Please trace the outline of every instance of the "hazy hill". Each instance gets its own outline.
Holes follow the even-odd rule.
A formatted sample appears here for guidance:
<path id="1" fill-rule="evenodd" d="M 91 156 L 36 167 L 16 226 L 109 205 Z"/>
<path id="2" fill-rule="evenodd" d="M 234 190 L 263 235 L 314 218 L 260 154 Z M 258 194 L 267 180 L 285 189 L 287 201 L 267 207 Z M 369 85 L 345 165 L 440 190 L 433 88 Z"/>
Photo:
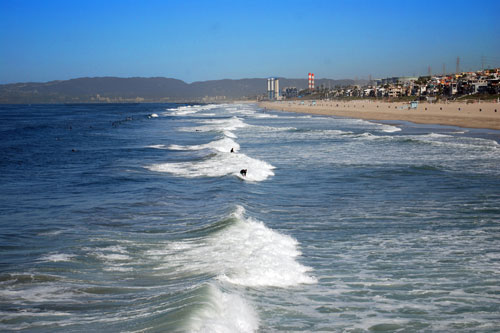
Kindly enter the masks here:
<path id="1" fill-rule="evenodd" d="M 192 101 L 200 101 L 206 97 L 214 98 L 218 96 L 227 99 L 254 98 L 258 95 L 265 94 L 267 89 L 267 79 L 263 78 L 232 80 L 227 79 L 223 80 L 200 81 L 189 84 L 177 79 L 159 77 L 149 78 L 139 78 L 98 77 L 94 78 L 80 78 L 42 83 L 20 83 L 0 85 L 0 103 L 76 103 L 99 102 L 122 102 L 135 101 L 139 102 Z M 307 79 L 292 79 L 280 78 L 280 88 L 292 86 L 301 89 L 307 88 Z M 322 84 L 326 87 L 331 86 L 353 84 L 353 80 L 340 80 L 320 79 L 315 81 L 317 86 Z"/>

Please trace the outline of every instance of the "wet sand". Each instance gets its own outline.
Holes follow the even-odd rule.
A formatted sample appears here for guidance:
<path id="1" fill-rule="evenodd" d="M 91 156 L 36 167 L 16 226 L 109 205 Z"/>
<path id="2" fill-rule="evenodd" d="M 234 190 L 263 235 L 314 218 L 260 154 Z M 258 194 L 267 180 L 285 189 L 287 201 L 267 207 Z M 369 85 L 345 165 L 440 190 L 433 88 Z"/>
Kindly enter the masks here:
<path id="1" fill-rule="evenodd" d="M 329 115 L 370 120 L 397 120 L 415 122 L 413 123 L 448 125 L 470 128 L 480 128 L 500 130 L 500 103 L 494 102 L 485 102 L 468 104 L 455 102 L 445 103 L 419 103 L 416 109 L 409 108 L 409 103 L 387 102 L 380 102 L 364 100 L 358 101 L 317 101 L 315 105 L 310 101 L 303 102 L 297 101 L 260 102 L 259 106 L 267 109 L 314 114 Z"/>

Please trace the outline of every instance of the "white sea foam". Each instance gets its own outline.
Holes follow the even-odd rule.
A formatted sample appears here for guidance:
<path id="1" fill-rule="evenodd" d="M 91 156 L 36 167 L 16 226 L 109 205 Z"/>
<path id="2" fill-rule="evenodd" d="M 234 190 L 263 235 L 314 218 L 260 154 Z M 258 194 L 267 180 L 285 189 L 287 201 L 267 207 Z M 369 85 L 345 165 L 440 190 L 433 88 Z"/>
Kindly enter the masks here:
<path id="1" fill-rule="evenodd" d="M 256 113 L 255 118 L 276 118 L 279 116 L 275 115 L 269 114 L 264 114 L 260 113 L 262 114 L 257 114 Z"/>
<path id="2" fill-rule="evenodd" d="M 293 238 L 268 228 L 261 222 L 244 216 L 244 208 L 239 205 L 233 216 L 237 219 L 237 223 L 222 231 L 210 240 L 209 245 L 214 253 L 222 253 L 224 259 L 222 272 L 219 276 L 220 280 L 240 285 L 257 287 L 262 286 L 288 287 L 303 283 L 315 283 L 316 279 L 307 274 L 311 269 L 300 264 L 296 259 L 301 253 L 298 249 L 298 242 Z"/>
<path id="3" fill-rule="evenodd" d="M 484 149 L 496 151 L 500 146 L 497 141 L 489 139 L 478 138 L 470 137 L 456 137 L 454 136 L 436 133 L 429 133 L 431 134 L 416 136 L 412 136 L 412 138 L 419 141 L 424 142 L 437 146 L 441 146 L 454 148 L 471 149 Z"/>
<path id="4" fill-rule="evenodd" d="M 381 126 L 383 132 L 387 132 L 389 133 L 401 131 L 401 128 L 395 126 L 384 124 Z"/>
<path id="5" fill-rule="evenodd" d="M 129 260 L 131 259 L 130 256 L 122 254 L 112 253 L 106 253 L 96 252 L 96 256 L 100 259 L 108 261 L 116 261 Z"/>
<path id="6" fill-rule="evenodd" d="M 28 316 L 33 317 L 58 316 L 71 316 L 71 312 L 54 311 L 46 310 L 42 312 L 41 312 L 37 309 L 22 309 L 24 310 L 19 310 L 14 312 L 12 311 L 0 311 L 0 318 L 7 319 L 15 319 L 15 318 Z"/>
<path id="7" fill-rule="evenodd" d="M 190 317 L 188 330 L 189 332 L 228 333 L 239 332 L 243 333 L 248 332 L 254 332 L 258 329 L 259 323 L 258 317 L 254 310 L 243 297 L 235 293 L 223 292 L 213 285 L 209 283 L 208 288 L 208 302 L 202 308 L 198 310 Z"/>
<path id="8" fill-rule="evenodd" d="M 293 238 L 270 229 L 261 222 L 252 218 L 245 217 L 243 207 L 238 206 L 232 216 L 236 221 L 222 230 L 201 240 L 180 242 L 167 245 L 165 260 L 168 262 L 160 268 L 167 268 L 171 265 L 178 265 L 187 271 L 204 271 L 217 275 L 219 281 L 250 287 L 266 287 L 271 286 L 284 288 L 301 284 L 315 283 L 316 279 L 308 274 L 311 269 L 299 263 L 296 258 L 301 254 L 298 248 L 298 242 Z M 182 245 L 179 249 L 179 243 Z"/>
<path id="9" fill-rule="evenodd" d="M 183 116 L 195 114 L 201 111 L 209 110 L 218 107 L 218 105 L 214 104 L 210 104 L 208 105 L 194 105 L 180 106 L 176 108 L 171 108 L 167 109 L 168 113 L 164 114 L 167 115 Z"/>
<path id="10" fill-rule="evenodd" d="M 69 301 L 78 302 L 76 298 L 76 293 L 68 288 L 55 285 L 36 285 L 32 287 L 25 287 L 21 289 L 18 289 L 14 287 L 4 288 L 0 289 L 0 299 L 8 299 L 10 303 L 18 304 L 28 302 L 30 303 L 35 302 L 50 302 Z"/>
<path id="11" fill-rule="evenodd" d="M 274 166 L 260 160 L 251 158 L 244 154 L 238 153 L 218 153 L 213 156 L 204 160 L 191 162 L 166 163 L 160 164 L 155 164 L 147 167 L 149 170 L 159 172 L 167 172 L 179 176 L 191 178 L 200 177 L 220 177 L 228 175 L 233 175 L 245 180 L 252 181 L 262 181 L 273 175 Z M 247 169 L 247 176 L 241 176 L 239 170 Z"/>
<path id="12" fill-rule="evenodd" d="M 40 258 L 41 261 L 48 262 L 60 262 L 69 261 L 76 256 L 71 254 L 57 253 L 51 253 L 53 254 L 49 254 Z"/>
<path id="13" fill-rule="evenodd" d="M 382 137 L 383 136 L 378 136 L 373 134 L 369 132 L 363 132 L 365 133 L 357 134 L 353 134 L 353 137 L 356 138 L 370 140 L 374 140 Z"/>
<path id="14" fill-rule="evenodd" d="M 281 127 L 263 126 L 253 126 L 255 127 L 257 131 L 264 130 L 264 131 L 279 132 L 296 130 L 296 128 L 294 127 Z"/>
<path id="15" fill-rule="evenodd" d="M 147 148 L 162 149 L 169 149 L 164 145 L 160 144 L 158 145 L 151 145 L 145 147 Z"/>
<path id="16" fill-rule="evenodd" d="M 224 130 L 223 133 L 226 137 L 230 138 L 234 138 L 234 139 L 238 137 L 233 133 L 230 131 Z"/>
<path id="17" fill-rule="evenodd" d="M 134 270 L 133 267 L 125 267 L 122 265 L 112 265 L 107 267 L 106 268 L 105 266 L 104 271 L 119 272 L 129 272 Z"/>
<path id="18" fill-rule="evenodd" d="M 100 249 L 104 251 L 109 251 L 121 253 L 128 253 L 128 252 L 125 247 L 124 247 L 120 245 L 111 245 L 113 246 L 108 246 L 104 248 Z"/>
<path id="19" fill-rule="evenodd" d="M 229 131 L 233 131 L 239 128 L 242 128 L 250 126 L 237 117 L 231 117 L 233 118 L 217 119 L 204 120 L 201 123 L 206 125 L 204 125 L 193 127 L 189 127 L 181 128 L 180 131 L 193 132 L 204 132 L 217 131 L 222 132 Z"/>
<path id="20" fill-rule="evenodd" d="M 172 150 L 195 150 L 210 149 L 215 150 L 221 152 L 230 152 L 232 148 L 237 152 L 240 148 L 239 144 L 227 137 L 222 139 L 210 142 L 206 144 L 198 145 L 185 146 L 181 145 L 170 145 L 168 148 Z"/>
<path id="21" fill-rule="evenodd" d="M 119 245 L 111 246 L 101 248 L 94 249 L 92 248 L 83 248 L 97 258 L 103 261 L 109 262 L 118 261 L 128 261 L 132 258 L 128 255 L 128 251 L 123 247 Z"/>
<path id="22" fill-rule="evenodd" d="M 425 135 L 426 137 L 435 138 L 440 138 L 451 137 L 450 135 L 446 135 L 437 133 L 431 133 L 427 135 Z"/>
<path id="23" fill-rule="evenodd" d="M 318 131 L 320 134 L 325 135 L 333 136 L 346 135 L 350 135 L 354 133 L 350 131 L 337 130 L 331 129 L 327 129 L 329 130 L 322 130 Z"/>
<path id="24" fill-rule="evenodd" d="M 182 116 L 196 113 L 201 110 L 197 108 L 192 106 L 180 106 L 182 107 L 166 109 L 172 112 L 168 113 L 171 115 Z"/>
<path id="25" fill-rule="evenodd" d="M 104 271 L 110 271 L 125 272 L 132 271 L 134 268 L 129 266 L 133 259 L 125 247 L 118 245 L 114 245 L 101 248 L 84 248 L 84 250 L 88 251 L 90 255 L 96 258 L 101 261 L 105 264 Z"/>

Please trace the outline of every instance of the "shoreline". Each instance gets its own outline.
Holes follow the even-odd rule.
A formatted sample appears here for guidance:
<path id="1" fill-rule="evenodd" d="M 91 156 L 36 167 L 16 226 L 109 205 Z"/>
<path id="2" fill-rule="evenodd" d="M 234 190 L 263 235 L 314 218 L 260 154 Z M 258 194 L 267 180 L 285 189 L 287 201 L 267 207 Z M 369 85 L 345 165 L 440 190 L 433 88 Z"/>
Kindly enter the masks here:
<path id="1" fill-rule="evenodd" d="M 260 102 L 258 107 L 273 110 L 324 115 L 336 116 L 369 120 L 382 120 L 405 121 L 424 124 L 448 125 L 469 128 L 476 128 L 500 130 L 500 103 L 494 102 L 486 102 L 470 104 L 457 102 L 441 103 L 419 103 L 415 109 L 409 108 L 409 103 L 397 102 L 384 102 L 364 100 L 356 101 L 332 101 L 318 101 L 314 105 L 312 101 L 286 101 Z"/>

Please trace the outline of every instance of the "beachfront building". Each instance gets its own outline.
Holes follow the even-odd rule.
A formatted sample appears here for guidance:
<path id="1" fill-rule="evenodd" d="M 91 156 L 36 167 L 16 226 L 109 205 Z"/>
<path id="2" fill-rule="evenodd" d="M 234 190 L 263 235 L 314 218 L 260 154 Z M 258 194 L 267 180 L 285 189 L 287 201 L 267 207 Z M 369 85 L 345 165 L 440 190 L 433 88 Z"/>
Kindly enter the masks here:
<path id="1" fill-rule="evenodd" d="M 422 77 L 393 77 L 375 80 L 377 84 L 375 96 L 380 97 L 391 97 L 414 96 L 418 97 L 423 96 L 450 96 L 454 98 L 458 96 L 474 94 L 498 94 L 500 90 L 500 83 L 499 67 L 497 69 L 473 72 L 465 72 L 453 74 L 447 74 Z"/>
<path id="2" fill-rule="evenodd" d="M 394 98 L 403 96 L 402 95 L 402 87 L 398 85 L 399 86 L 391 86 L 389 89 L 388 93 L 388 97 Z"/>
<path id="3" fill-rule="evenodd" d="M 269 100 L 280 100 L 281 96 L 279 86 L 279 79 L 277 78 L 271 77 L 267 79 L 267 95 Z"/>
<path id="4" fill-rule="evenodd" d="M 486 81 L 477 81 L 472 83 L 473 89 L 473 93 L 483 93 L 487 92 L 488 84 Z"/>
<path id="5" fill-rule="evenodd" d="M 282 96 L 288 99 L 295 98 L 296 98 L 299 96 L 299 92 L 297 88 L 295 87 L 288 87 L 282 90 Z"/>
<path id="6" fill-rule="evenodd" d="M 315 86 L 312 72 L 308 79 L 308 88 L 299 91 L 295 88 L 288 88 L 284 89 L 280 97 L 289 98 L 319 99 L 368 98 L 389 98 L 393 99 L 404 98 L 407 100 L 424 100 L 455 99 L 464 96 L 477 94 L 482 95 L 492 95 L 500 94 L 500 67 L 496 69 L 472 72 L 415 77 L 392 77 L 380 79 L 369 80 L 366 85 L 360 85 L 352 84 L 327 88 L 322 85 L 318 88 L 312 89 Z M 481 99 L 485 98 L 489 99 L 497 97 L 477 96 Z M 277 99 L 270 95 L 273 99 Z"/>

